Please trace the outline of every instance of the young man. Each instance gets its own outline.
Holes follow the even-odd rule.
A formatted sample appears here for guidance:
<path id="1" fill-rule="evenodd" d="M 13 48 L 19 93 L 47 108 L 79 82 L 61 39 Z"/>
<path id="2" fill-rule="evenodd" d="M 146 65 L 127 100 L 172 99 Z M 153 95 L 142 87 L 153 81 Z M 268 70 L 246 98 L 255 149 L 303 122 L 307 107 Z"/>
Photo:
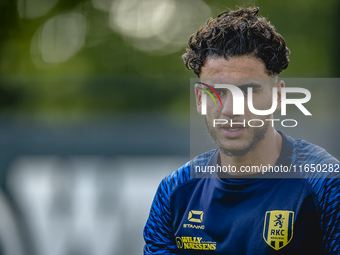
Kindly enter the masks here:
<path id="1" fill-rule="evenodd" d="M 280 109 L 281 95 L 284 83 L 278 80 L 278 76 L 288 65 L 288 57 L 289 51 L 282 36 L 263 18 L 258 17 L 258 7 L 220 13 L 217 18 L 211 20 L 189 38 L 187 53 L 182 56 L 188 69 L 192 69 L 201 81 L 196 87 L 197 111 L 203 113 L 203 93 L 216 91 L 222 104 L 215 104 L 212 98 L 206 97 L 206 121 L 209 133 L 219 148 L 200 155 L 170 175 L 164 178 L 156 193 L 144 231 L 145 246 L 143 254 L 336 254 L 340 254 L 340 186 L 339 175 L 334 170 L 339 168 L 339 162 L 320 147 L 287 136 L 283 133 L 276 131 L 267 119 L 273 119 L 272 114 L 264 115 L 254 115 L 246 103 L 244 109 L 244 114 L 234 114 L 233 94 L 225 88 L 217 88 L 216 84 L 231 84 L 244 91 L 244 98 L 251 91 L 253 107 L 258 110 L 268 110 L 277 101 L 276 109 Z M 283 166 L 308 167 L 313 164 L 329 170 L 322 174 L 309 171 L 282 173 L 245 173 L 240 170 L 247 166 Z M 236 170 L 206 178 L 205 173 L 195 171 L 210 166 L 233 166 Z M 259 128 L 248 123 L 251 118 L 263 123 Z M 221 119 L 229 121 L 220 125 L 213 125 L 215 119 Z M 271 97 L 274 87 L 276 92 L 275 97 Z"/>

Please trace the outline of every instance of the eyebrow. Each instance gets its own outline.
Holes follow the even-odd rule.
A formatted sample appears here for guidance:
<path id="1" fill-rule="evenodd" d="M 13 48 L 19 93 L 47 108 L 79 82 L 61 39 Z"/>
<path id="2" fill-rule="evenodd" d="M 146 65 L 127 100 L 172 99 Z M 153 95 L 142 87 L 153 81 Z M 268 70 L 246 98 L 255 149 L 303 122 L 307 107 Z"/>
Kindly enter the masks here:
<path id="1" fill-rule="evenodd" d="M 236 87 L 240 88 L 241 90 L 244 89 L 245 89 L 249 87 L 258 88 L 262 88 L 262 85 L 261 84 L 250 82 L 252 83 L 243 84 Z"/>

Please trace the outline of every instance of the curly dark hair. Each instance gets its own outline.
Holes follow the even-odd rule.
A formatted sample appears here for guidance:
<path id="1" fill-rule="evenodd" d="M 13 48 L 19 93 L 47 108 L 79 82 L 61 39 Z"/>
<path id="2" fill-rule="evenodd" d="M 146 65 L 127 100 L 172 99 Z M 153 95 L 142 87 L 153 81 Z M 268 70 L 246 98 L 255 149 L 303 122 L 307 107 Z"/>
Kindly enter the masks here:
<path id="1" fill-rule="evenodd" d="M 181 56 L 188 70 L 192 69 L 199 78 L 201 68 L 208 56 L 220 56 L 226 59 L 230 57 L 246 55 L 250 55 L 261 59 L 265 64 L 268 75 L 273 76 L 280 74 L 283 70 L 287 68 L 289 60 L 288 56 L 290 52 L 286 45 L 285 40 L 267 20 L 262 17 L 258 17 L 259 7 L 250 7 L 246 9 L 241 8 L 235 11 L 226 11 L 219 14 L 217 18 L 209 19 L 206 24 L 195 33 L 190 36 L 187 46 L 187 52 Z"/>

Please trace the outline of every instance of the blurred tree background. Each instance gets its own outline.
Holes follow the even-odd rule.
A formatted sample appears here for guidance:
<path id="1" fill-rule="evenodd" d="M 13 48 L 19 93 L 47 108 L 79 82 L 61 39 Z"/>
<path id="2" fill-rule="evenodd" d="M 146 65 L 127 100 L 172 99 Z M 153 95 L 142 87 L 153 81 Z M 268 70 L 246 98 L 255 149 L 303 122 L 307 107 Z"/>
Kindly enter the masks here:
<path id="1" fill-rule="evenodd" d="M 249 1 L 185 0 L 91 0 L 0 0 L 1 21 L 0 36 L 0 112 L 2 116 L 16 116 L 29 115 L 52 121 L 57 121 L 106 114 L 147 113 L 187 113 L 189 109 L 189 78 L 195 76 L 192 72 L 186 70 L 181 59 L 188 37 L 211 16 L 216 16 L 220 11 L 237 6 L 248 6 L 255 5 L 260 7 L 260 15 L 269 19 L 286 40 L 291 52 L 289 68 L 283 72 L 282 77 L 339 77 L 340 50 L 338 45 L 340 20 L 338 13 L 340 2 L 335 0 L 315 1 L 298 0 L 278 1 Z"/>

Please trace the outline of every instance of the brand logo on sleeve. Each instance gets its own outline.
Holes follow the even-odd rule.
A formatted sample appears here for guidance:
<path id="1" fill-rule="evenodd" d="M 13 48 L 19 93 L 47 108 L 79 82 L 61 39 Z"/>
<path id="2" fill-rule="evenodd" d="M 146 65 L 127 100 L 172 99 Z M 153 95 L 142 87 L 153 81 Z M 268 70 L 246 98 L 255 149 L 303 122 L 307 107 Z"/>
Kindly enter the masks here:
<path id="1" fill-rule="evenodd" d="M 294 215 L 294 211 L 278 210 L 271 211 L 267 211 L 265 217 L 263 235 L 265 242 L 271 247 L 276 250 L 280 249 L 287 245 L 291 240 L 293 236 Z"/>

